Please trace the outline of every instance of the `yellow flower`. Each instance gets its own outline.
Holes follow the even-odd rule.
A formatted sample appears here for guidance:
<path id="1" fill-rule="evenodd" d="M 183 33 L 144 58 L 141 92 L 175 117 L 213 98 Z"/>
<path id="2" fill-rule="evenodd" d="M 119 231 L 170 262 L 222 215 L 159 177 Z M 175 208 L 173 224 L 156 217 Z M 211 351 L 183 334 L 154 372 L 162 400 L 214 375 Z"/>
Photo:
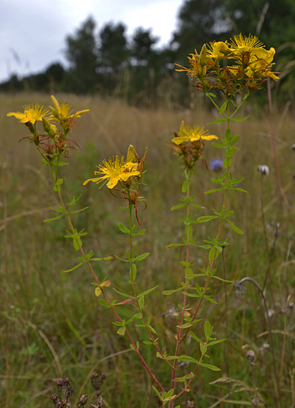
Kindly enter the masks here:
<path id="1" fill-rule="evenodd" d="M 69 119 L 78 118 L 82 115 L 81 114 L 85 113 L 89 111 L 89 109 L 79 111 L 73 114 L 68 114 L 72 112 L 70 112 L 70 108 L 71 108 L 67 103 L 63 103 L 59 104 L 55 97 L 52 94 L 51 98 L 54 105 L 54 109 L 53 107 L 49 107 L 53 116 L 54 117 L 50 119 L 66 121 L 65 120 Z"/>
<path id="2" fill-rule="evenodd" d="M 265 47 L 263 43 L 259 41 L 257 37 L 250 34 L 249 35 L 248 37 L 244 36 L 240 33 L 239 35 L 234 36 L 234 39 L 231 39 L 230 49 L 238 53 L 243 53 L 263 48 Z"/>
<path id="3" fill-rule="evenodd" d="M 226 42 L 217 42 L 213 41 L 215 42 L 210 42 L 209 46 L 208 44 L 208 49 L 207 53 L 210 58 L 216 58 L 214 59 L 221 58 L 225 58 L 226 56 L 227 51 L 228 53 L 229 48 Z"/>
<path id="4" fill-rule="evenodd" d="M 99 184 L 102 182 L 100 189 L 106 182 L 109 189 L 113 189 L 117 184 L 120 181 L 126 182 L 130 177 L 138 176 L 139 177 L 141 176 L 140 171 L 137 170 L 139 164 L 132 162 L 126 162 L 124 165 L 124 156 L 120 159 L 117 155 L 115 159 L 103 160 L 103 165 L 96 166 L 99 168 L 99 171 L 95 171 L 94 174 L 102 176 L 86 180 L 83 184 L 84 185 L 91 181 Z"/>
<path id="5" fill-rule="evenodd" d="M 7 116 L 14 116 L 18 119 L 19 119 L 21 123 L 26 123 L 31 122 L 29 123 L 34 124 L 38 121 L 40 121 L 48 115 L 49 111 L 50 110 L 46 109 L 38 104 L 30 104 L 32 105 L 27 105 L 23 106 L 24 110 L 24 112 L 23 113 L 17 112 L 16 113 L 12 112 L 8 113 Z"/>
<path id="6" fill-rule="evenodd" d="M 186 129 L 183 121 L 182 121 L 179 133 L 179 136 L 172 139 L 172 140 L 175 144 L 180 145 L 181 143 L 190 141 L 192 142 L 197 141 L 201 139 L 203 140 L 207 140 L 218 139 L 218 137 L 214 135 L 210 135 L 202 128 L 194 126 L 193 128 L 189 126 L 188 125 Z"/>

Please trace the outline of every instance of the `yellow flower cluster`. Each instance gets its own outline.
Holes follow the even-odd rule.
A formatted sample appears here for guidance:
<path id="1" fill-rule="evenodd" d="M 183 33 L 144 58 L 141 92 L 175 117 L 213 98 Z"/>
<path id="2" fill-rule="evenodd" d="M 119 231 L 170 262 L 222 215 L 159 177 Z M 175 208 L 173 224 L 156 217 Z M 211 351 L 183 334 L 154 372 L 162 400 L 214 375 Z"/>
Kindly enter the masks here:
<path id="1" fill-rule="evenodd" d="M 81 116 L 81 114 L 88 112 L 90 110 L 84 110 L 76 112 L 71 114 L 70 106 L 66 103 L 59 104 L 55 97 L 52 94 L 51 99 L 55 107 L 43 108 L 45 107 L 38 104 L 34 104 L 28 105 L 23 106 L 25 112 L 11 112 L 6 115 L 9 116 L 13 116 L 20 120 L 21 123 L 29 123 L 33 125 L 38 121 L 43 121 L 44 118 L 47 121 L 53 120 L 58 121 L 68 121 Z"/>
<path id="2" fill-rule="evenodd" d="M 190 69 L 177 65 L 181 68 L 176 71 L 186 71 L 193 77 L 197 77 L 205 89 L 209 85 L 206 76 L 210 71 L 210 76 L 215 75 L 221 83 L 230 80 L 228 79 L 237 81 L 250 79 L 255 80 L 264 80 L 269 77 L 277 81 L 278 77 L 271 71 L 271 67 L 274 65 L 273 60 L 275 53 L 275 49 L 266 50 L 264 44 L 260 42 L 256 36 L 250 35 L 247 37 L 239 34 L 229 41 L 221 42 L 212 42 L 203 46 L 199 55 L 196 51 L 188 57 L 190 65 Z M 225 64 L 220 65 L 220 60 L 228 60 L 233 60 L 234 64 L 224 67 Z"/>
<path id="3" fill-rule="evenodd" d="M 74 149 L 77 143 L 68 138 L 69 132 L 77 121 L 75 119 L 80 117 L 84 113 L 88 112 L 88 109 L 75 112 L 71 112 L 71 107 L 66 103 L 59 103 L 53 95 L 51 97 L 54 107 L 45 108 L 45 107 L 38 104 L 24 105 L 24 113 L 18 112 L 11 112 L 6 115 L 9 116 L 15 116 L 20 122 L 25 124 L 31 132 L 32 136 L 25 137 L 33 142 L 48 161 L 53 161 L 56 156 L 62 155 L 65 157 L 69 157 L 70 151 Z M 37 129 L 37 121 L 42 121 L 43 128 L 45 132 L 39 133 Z M 56 123 L 56 125 L 52 123 L 52 121 Z"/>

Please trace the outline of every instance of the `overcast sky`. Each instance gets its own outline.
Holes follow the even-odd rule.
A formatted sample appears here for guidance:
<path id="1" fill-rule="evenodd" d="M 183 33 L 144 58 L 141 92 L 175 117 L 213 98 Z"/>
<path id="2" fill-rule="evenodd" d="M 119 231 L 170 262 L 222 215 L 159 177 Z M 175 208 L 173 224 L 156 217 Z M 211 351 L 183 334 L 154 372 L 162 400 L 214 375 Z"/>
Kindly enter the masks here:
<path id="1" fill-rule="evenodd" d="M 171 32 L 175 31 L 178 11 L 185 0 L 0 0 L 0 81 L 6 80 L 13 73 L 21 76 L 42 71 L 51 63 L 58 61 L 65 63 L 63 52 L 65 48 L 65 37 L 69 34 L 74 34 L 75 31 L 87 17 L 92 16 L 98 25 L 97 31 L 106 23 L 111 21 L 115 23 L 124 22 L 128 28 L 127 34 L 132 35 L 135 29 L 140 26 L 146 29 L 152 27 L 152 34 L 160 37 L 159 45 L 167 44 L 171 38 Z"/>

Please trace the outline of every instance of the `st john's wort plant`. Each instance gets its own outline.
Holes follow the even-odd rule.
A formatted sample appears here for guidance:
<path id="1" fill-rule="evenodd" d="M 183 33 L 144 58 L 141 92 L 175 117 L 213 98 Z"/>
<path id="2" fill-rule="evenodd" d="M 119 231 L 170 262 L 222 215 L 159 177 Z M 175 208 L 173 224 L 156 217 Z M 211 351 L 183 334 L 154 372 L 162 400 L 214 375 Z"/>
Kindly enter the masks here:
<path id="1" fill-rule="evenodd" d="M 145 228 L 137 232 L 137 225 L 133 225 L 133 209 L 139 226 L 138 205 L 147 206 L 140 191 L 144 175 L 145 152 L 141 158 L 133 147 L 129 147 L 126 158 L 113 157 L 99 166 L 93 178 L 85 181 L 84 185 L 91 181 L 106 186 L 116 198 L 128 202 L 125 208 L 129 215 L 128 224 L 118 223 L 119 230 L 126 235 L 129 247 L 124 258 L 115 255 L 128 267 L 130 292 L 116 291 L 122 299 L 110 301 L 107 293 L 113 283 L 106 277 L 100 282 L 91 266 L 92 262 L 105 260 L 113 258 L 94 258 L 94 251 L 84 252 L 82 239 L 86 233 L 84 229 L 79 232 L 73 225 L 71 215 L 82 210 L 72 210 L 78 199 L 74 197 L 66 205 L 62 193 L 63 181 L 59 174 L 59 167 L 66 164 L 61 159 L 68 156 L 77 144 L 69 136 L 77 118 L 88 110 L 71 113 L 67 103 L 60 103 L 52 96 L 54 107 L 46 109 L 37 105 L 26 106 L 23 113 L 9 113 L 27 126 L 31 134 L 28 138 L 36 147 L 42 158 L 44 165 L 50 167 L 54 182 L 54 190 L 58 195 L 61 205 L 56 211 L 59 215 L 47 221 L 54 221 L 66 217 L 69 229 L 65 237 L 72 239 L 74 249 L 81 252 L 78 264 L 66 272 L 72 271 L 86 263 L 94 279 L 95 293 L 101 305 L 112 310 L 119 335 L 128 337 L 132 348 L 155 383 L 154 389 L 163 406 L 168 405 L 173 408 L 174 402 L 185 392 L 189 392 L 192 381 L 196 380 L 197 372 L 200 367 L 216 371 L 220 369 L 206 362 L 210 348 L 224 340 L 213 337 L 213 328 L 208 320 L 199 324 L 198 314 L 204 299 L 215 304 L 214 293 L 210 293 L 209 284 L 212 279 L 224 280 L 220 277 L 215 266 L 216 259 L 228 244 L 222 237 L 222 229 L 226 221 L 238 235 L 243 233 L 230 219 L 234 212 L 227 208 L 227 197 L 229 192 L 244 191 L 236 185 L 242 181 L 242 177 L 235 178 L 230 169 L 239 136 L 232 136 L 230 127 L 231 121 L 242 121 L 246 119 L 234 117 L 251 93 L 261 88 L 266 78 L 278 79 L 270 69 L 275 51 L 272 47 L 268 52 L 256 37 L 239 35 L 229 42 L 214 42 L 203 46 L 200 55 L 196 52 L 189 57 L 190 68 L 180 67 L 179 71 L 186 71 L 196 81 L 194 86 L 203 90 L 221 115 L 220 119 L 211 123 L 226 123 L 225 135 L 223 139 L 205 132 L 203 128 L 186 126 L 182 121 L 180 129 L 169 145 L 181 159 L 184 178 L 182 191 L 185 195 L 172 210 L 185 210 L 185 215 L 181 220 L 184 225 L 184 235 L 182 243 L 171 243 L 170 247 L 185 247 L 185 258 L 181 263 L 183 267 L 183 281 L 179 288 L 164 292 L 164 296 L 173 295 L 179 291 L 183 297 L 179 307 L 181 316 L 176 328 L 174 355 L 169 355 L 161 350 L 159 339 L 163 334 L 157 332 L 147 311 L 146 299 L 148 294 L 157 288 L 147 288 L 138 294 L 137 283 L 143 270 L 141 262 L 147 258 L 148 253 L 135 254 L 133 237 L 144 234 Z M 207 166 L 203 156 L 204 140 L 217 140 L 211 144 L 225 152 L 223 163 L 226 172 L 212 180 L 218 187 L 206 193 L 223 192 L 223 202 L 220 210 L 214 210 L 212 215 L 196 217 L 190 209 L 200 207 L 191 195 L 190 186 L 193 181 L 194 166 L 200 160 Z M 168 387 L 154 373 L 145 360 L 141 348 L 154 346 L 157 359 L 154 364 L 158 365 L 161 359 L 171 374 L 171 381 Z M 217 234 L 212 238 L 208 237 L 203 244 L 196 243 L 193 227 L 213 220 L 217 221 Z M 191 248 L 208 251 L 208 266 L 200 270 L 196 268 L 191 258 Z M 150 340 L 141 343 L 133 339 L 138 327 L 147 331 Z M 194 367 L 184 375 L 178 376 L 177 362 L 189 362 Z M 120 308 L 132 308 L 134 315 L 127 321 L 120 316 Z M 196 342 L 191 356 L 183 342 L 188 335 Z M 225 101 L 220 107 L 215 101 L 217 91 L 225 97 Z M 43 132 L 37 131 L 37 121 L 42 121 Z M 236 94 L 243 95 L 241 103 L 237 102 Z M 228 60 L 234 64 L 226 65 Z"/>

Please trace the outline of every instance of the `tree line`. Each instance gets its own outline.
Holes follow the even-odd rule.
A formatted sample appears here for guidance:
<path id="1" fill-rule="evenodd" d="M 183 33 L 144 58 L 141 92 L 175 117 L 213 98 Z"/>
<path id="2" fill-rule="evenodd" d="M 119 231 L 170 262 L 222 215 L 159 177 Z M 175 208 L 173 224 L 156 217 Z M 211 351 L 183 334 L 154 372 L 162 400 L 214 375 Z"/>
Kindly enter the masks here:
<path id="1" fill-rule="evenodd" d="M 171 101 L 182 105 L 190 104 L 184 86 L 189 84 L 185 75 L 175 74 L 174 63 L 187 65 L 187 56 L 195 50 L 200 51 L 203 44 L 212 41 L 224 41 L 236 34 L 257 34 L 259 38 L 268 48 L 272 47 L 276 48 L 276 70 L 281 72 L 281 79 L 277 85 L 275 91 L 280 101 L 293 100 L 295 93 L 295 27 L 293 23 L 295 19 L 295 0 L 271 0 L 267 1 L 263 0 L 185 0 L 179 12 L 177 28 L 172 34 L 172 38 L 169 44 L 161 48 L 156 47 L 160 39 L 152 34 L 151 29 L 137 28 L 129 41 L 124 23 L 107 23 L 99 31 L 93 17 L 87 18 L 75 32 L 65 38 L 65 56 L 70 67 L 66 69 L 58 62 L 53 63 L 42 72 L 19 79 L 16 75 L 12 75 L 9 80 L 0 85 L 0 91 L 17 91 L 28 90 L 69 92 L 79 94 L 98 94 L 103 97 L 112 96 L 123 98 L 126 102 L 137 105 L 156 106 L 167 98 Z"/>

